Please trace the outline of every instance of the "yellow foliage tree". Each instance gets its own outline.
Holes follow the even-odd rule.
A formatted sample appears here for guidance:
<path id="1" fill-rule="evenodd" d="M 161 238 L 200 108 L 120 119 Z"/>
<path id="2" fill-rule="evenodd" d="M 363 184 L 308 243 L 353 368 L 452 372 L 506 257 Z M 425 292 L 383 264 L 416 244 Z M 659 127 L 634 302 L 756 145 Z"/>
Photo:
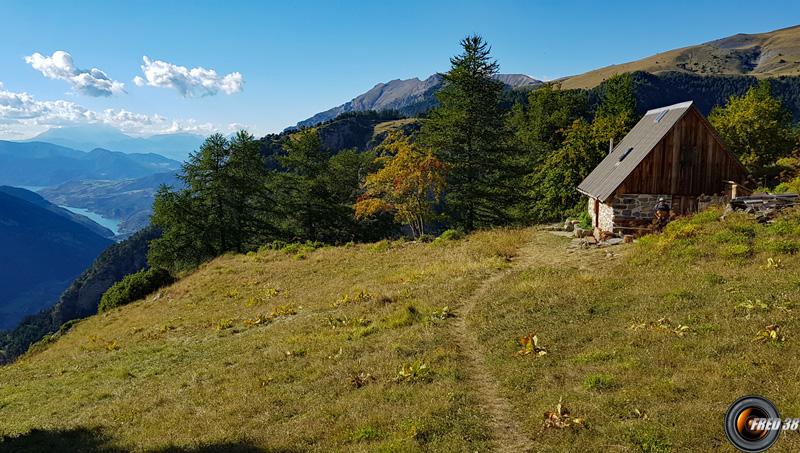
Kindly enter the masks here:
<path id="1" fill-rule="evenodd" d="M 725 107 L 716 107 L 709 116 L 709 120 L 721 137 L 747 168 L 757 176 L 762 175 L 775 165 L 777 160 L 790 155 L 797 148 L 797 129 L 793 126 L 791 114 L 773 95 L 768 81 L 764 81 L 751 88 L 742 96 L 732 96 Z"/>
<path id="2" fill-rule="evenodd" d="M 409 226 L 413 235 L 417 238 L 425 233 L 425 226 L 433 214 L 433 206 L 441 200 L 445 185 L 445 169 L 443 164 L 428 150 L 422 148 L 399 133 L 393 133 L 378 149 L 382 156 L 377 159 L 383 164 L 381 169 L 367 176 L 364 186 L 365 191 L 354 206 L 356 219 L 370 217 L 382 212 L 393 213 L 397 222 Z"/>

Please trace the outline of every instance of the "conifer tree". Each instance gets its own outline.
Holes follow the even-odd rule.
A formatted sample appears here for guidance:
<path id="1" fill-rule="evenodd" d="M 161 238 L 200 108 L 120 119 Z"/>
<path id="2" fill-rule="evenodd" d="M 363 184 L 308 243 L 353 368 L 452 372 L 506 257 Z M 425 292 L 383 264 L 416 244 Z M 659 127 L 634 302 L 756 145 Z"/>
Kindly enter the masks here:
<path id="1" fill-rule="evenodd" d="M 421 130 L 421 142 L 430 148 L 448 169 L 445 203 L 445 212 L 455 225 L 467 230 L 504 222 L 507 217 L 506 211 L 510 197 L 510 185 L 503 168 L 509 163 L 505 145 L 503 118 L 500 106 L 502 96 L 503 84 L 493 78 L 500 66 L 490 56 L 490 46 L 479 36 L 468 36 L 461 41 L 462 53 L 450 59 L 451 69 L 443 75 L 444 86 L 437 96 L 440 105 L 431 112 Z"/>
<path id="2" fill-rule="evenodd" d="M 185 186 L 184 190 L 174 191 L 167 187 L 161 187 L 155 198 L 151 223 L 163 231 L 162 237 L 152 242 L 148 259 L 151 265 L 174 271 L 190 268 L 204 261 L 229 251 L 242 252 L 264 241 L 276 229 L 269 223 L 272 197 L 266 190 L 265 179 L 267 175 L 258 144 L 252 136 L 243 131 L 230 140 L 220 134 L 210 135 L 196 153 L 192 154 L 184 165 L 180 176 Z"/>

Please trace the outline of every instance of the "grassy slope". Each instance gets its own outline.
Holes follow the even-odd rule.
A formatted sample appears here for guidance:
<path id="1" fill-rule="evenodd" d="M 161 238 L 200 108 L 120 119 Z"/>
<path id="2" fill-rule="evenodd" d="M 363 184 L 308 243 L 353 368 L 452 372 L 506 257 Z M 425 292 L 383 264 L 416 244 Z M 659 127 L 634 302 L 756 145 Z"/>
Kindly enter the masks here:
<path id="1" fill-rule="evenodd" d="M 34 428 L 52 431 L 95 430 L 115 447 L 151 449 L 236 442 L 277 449 L 318 450 L 359 447 L 405 449 L 420 445 L 443 451 L 485 447 L 489 439 L 471 393 L 460 386 L 458 346 L 448 339 L 448 320 L 427 322 L 430 314 L 469 295 L 484 276 L 510 265 L 506 259 L 531 234 L 525 231 L 501 231 L 476 234 L 466 241 L 441 246 L 407 243 L 318 249 L 302 260 L 276 251 L 219 258 L 161 293 L 157 301 L 140 302 L 82 322 L 45 351 L 0 370 L 0 435 L 20 434 Z M 431 382 L 394 383 L 402 364 L 420 360 L 432 369 Z M 258 316 L 290 312 L 290 305 L 298 314 L 279 317 L 268 325 L 246 326 Z M 358 390 L 349 381 L 361 372 L 371 375 Z M 15 442 L 25 446 L 42 437 L 37 434 Z M 334 308 L 346 293 L 351 301 Z M 357 298 L 363 290 L 370 296 Z"/>
<path id="2" fill-rule="evenodd" d="M 403 118 L 403 119 L 388 121 L 377 124 L 374 128 L 374 133 L 375 135 L 397 131 L 402 130 L 406 126 L 419 122 L 419 119 L 415 118 Z"/>
<path id="3" fill-rule="evenodd" d="M 800 296 L 800 258 L 792 253 L 800 249 L 800 215 L 769 228 L 734 214 L 721 223 L 713 212 L 672 224 L 664 235 L 642 240 L 639 245 L 585 251 L 566 248 L 567 239 L 531 230 L 506 230 L 478 233 L 465 240 L 440 245 L 387 243 L 318 250 L 299 260 L 276 251 L 219 258 L 152 299 L 88 319 L 44 351 L 0 370 L 0 435 L 22 436 L 5 446 L 26 446 L 78 437 L 83 442 L 123 448 L 158 449 L 207 445 L 303 450 L 311 449 L 472 451 L 492 449 L 493 439 L 506 440 L 488 418 L 497 407 L 507 407 L 519 433 L 538 451 L 599 450 L 638 451 L 729 450 L 721 427 L 722 414 L 733 399 L 748 392 L 768 395 L 785 415 L 800 414 L 800 383 L 796 375 L 800 329 L 794 315 Z M 560 398 L 574 415 L 585 418 L 589 429 L 543 429 L 542 412 L 554 409 Z M 479 341 L 465 341 L 457 319 L 430 320 L 430 314 L 448 304 L 458 315 L 464 300 L 474 301 L 465 326 Z M 467 374 L 481 364 L 506 404 L 493 404 Z M 517 357 L 516 337 L 535 331 L 548 355 Z M 414 382 L 395 382 L 400 366 L 420 359 L 433 373 Z M 773 322 L 781 325 L 787 341 L 760 343 L 753 340 L 761 329 Z M 247 326 L 258 315 L 284 312 L 289 304 L 298 314 L 277 317 L 271 324 Z M 799 436 L 783 435 L 775 451 L 800 449 Z M 361 389 L 351 385 L 352 377 L 362 372 L 372 374 Z M 740 304 L 759 300 L 767 307 L 748 309 Z M 332 307 L 345 294 L 356 300 Z M 466 362 L 474 355 L 484 358 L 479 364 Z"/>
<path id="4" fill-rule="evenodd" d="M 611 257 L 604 263 L 588 262 L 581 256 L 570 264 L 542 262 L 517 269 L 495 287 L 495 297 L 470 321 L 489 351 L 489 362 L 515 408 L 521 424 L 539 429 L 544 411 L 553 409 L 561 397 L 573 415 L 586 418 L 590 430 L 536 432 L 533 442 L 536 451 L 565 451 L 579 443 L 588 451 L 615 450 L 649 451 L 730 450 L 722 428 L 723 413 L 736 397 L 755 392 L 771 398 L 785 415 L 800 414 L 800 386 L 796 364 L 800 354 L 796 346 L 800 333 L 795 314 L 800 297 L 800 259 L 791 253 L 799 250 L 800 218 L 768 228 L 736 214 L 719 223 L 716 211 L 697 215 L 693 220 L 674 223 L 663 236 L 646 238 L 622 259 Z M 522 360 L 514 355 L 513 336 L 535 331 L 549 355 Z M 758 332 L 773 323 L 780 324 L 787 338 L 785 342 L 755 343 Z M 776 451 L 796 451 L 800 446 L 799 436 L 784 435 Z M 761 300 L 768 308 L 747 309 L 738 305 Z M 768 267 L 769 258 L 780 265 Z"/>
<path id="5" fill-rule="evenodd" d="M 712 42 L 668 51 L 628 63 L 613 65 L 563 79 L 562 86 L 568 89 L 593 87 L 615 74 L 638 71 L 656 73 L 666 71 L 690 72 L 701 75 L 739 75 L 743 74 L 761 77 L 795 76 L 800 75 L 800 26 L 764 33 L 749 35 L 740 34 Z M 761 51 L 757 55 L 754 50 Z"/>

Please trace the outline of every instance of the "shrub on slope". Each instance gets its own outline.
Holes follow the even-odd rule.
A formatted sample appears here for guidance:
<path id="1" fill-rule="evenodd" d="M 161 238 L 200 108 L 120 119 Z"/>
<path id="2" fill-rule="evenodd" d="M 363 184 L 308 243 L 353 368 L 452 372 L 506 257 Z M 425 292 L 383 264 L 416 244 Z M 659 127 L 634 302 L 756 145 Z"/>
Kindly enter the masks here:
<path id="1" fill-rule="evenodd" d="M 98 311 L 103 312 L 113 308 L 125 305 L 142 298 L 162 287 L 170 284 L 174 282 L 173 276 L 166 270 L 157 268 L 152 268 L 128 275 L 121 280 L 110 287 L 103 295 L 99 304 Z"/>

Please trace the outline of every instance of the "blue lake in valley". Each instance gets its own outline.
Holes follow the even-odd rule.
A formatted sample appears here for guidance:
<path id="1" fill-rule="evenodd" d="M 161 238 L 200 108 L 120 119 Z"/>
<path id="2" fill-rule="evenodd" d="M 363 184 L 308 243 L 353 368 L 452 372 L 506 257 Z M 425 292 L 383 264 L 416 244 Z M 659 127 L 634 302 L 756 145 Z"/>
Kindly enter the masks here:
<path id="1" fill-rule="evenodd" d="M 119 227 L 121 220 L 106 218 L 98 214 L 83 208 L 72 207 L 68 206 L 59 206 L 74 213 L 82 215 L 89 218 L 93 221 L 110 230 L 117 236 L 119 233 Z M 48 186 L 21 186 L 15 186 L 27 190 L 38 193 L 42 189 L 48 188 Z"/>
<path id="2" fill-rule="evenodd" d="M 121 222 L 120 220 L 106 218 L 98 214 L 93 212 L 86 209 L 67 206 L 60 206 L 74 213 L 86 216 L 95 222 L 107 228 L 112 231 L 115 235 L 119 234 L 119 226 Z"/>

